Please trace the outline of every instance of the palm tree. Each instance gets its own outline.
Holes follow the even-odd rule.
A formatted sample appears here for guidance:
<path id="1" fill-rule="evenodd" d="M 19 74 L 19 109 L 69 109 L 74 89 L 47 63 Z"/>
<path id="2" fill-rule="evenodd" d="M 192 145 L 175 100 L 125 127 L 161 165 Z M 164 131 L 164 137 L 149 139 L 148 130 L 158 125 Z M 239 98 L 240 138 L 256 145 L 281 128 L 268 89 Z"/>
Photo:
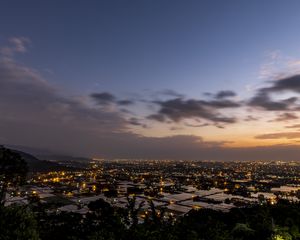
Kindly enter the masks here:
<path id="1" fill-rule="evenodd" d="M 127 207 L 129 211 L 129 217 L 131 218 L 131 222 L 132 226 L 136 226 L 138 223 L 138 214 L 143 206 L 144 205 L 144 201 L 140 202 L 140 203 L 137 208 L 136 205 L 136 198 L 134 195 L 131 199 L 128 195 L 127 197 L 127 201 L 128 201 Z"/>

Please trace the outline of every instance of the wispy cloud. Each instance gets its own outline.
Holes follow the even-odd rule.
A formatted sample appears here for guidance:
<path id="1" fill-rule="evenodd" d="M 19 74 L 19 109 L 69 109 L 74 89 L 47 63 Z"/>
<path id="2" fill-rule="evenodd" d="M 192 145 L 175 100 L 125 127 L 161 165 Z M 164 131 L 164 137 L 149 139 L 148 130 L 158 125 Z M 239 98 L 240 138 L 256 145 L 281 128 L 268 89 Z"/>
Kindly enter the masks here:
<path id="1" fill-rule="evenodd" d="M 3 57 L 9 58 L 13 57 L 16 53 L 23 53 L 27 52 L 28 46 L 30 43 L 31 42 L 29 38 L 23 37 L 13 37 L 8 40 L 9 45 L 0 48 L 0 53 L 2 56 Z"/>
<path id="2" fill-rule="evenodd" d="M 282 54 L 281 53 L 279 50 L 274 50 L 266 53 L 265 52 L 264 58 L 264 62 L 261 66 L 259 72 L 259 78 L 262 79 L 266 80 L 267 79 L 273 78 L 275 77 L 275 73 L 278 69 L 278 66 L 281 65 Z"/>
<path id="3" fill-rule="evenodd" d="M 295 113 L 291 113 L 287 112 L 288 113 L 283 113 L 278 115 L 277 118 L 276 118 L 273 120 L 271 121 L 276 122 L 283 122 L 283 121 L 285 122 L 298 119 L 299 118 Z"/>
<path id="4" fill-rule="evenodd" d="M 285 55 L 284 53 L 279 50 L 272 50 L 274 51 L 267 52 L 265 55 L 264 63 L 261 65 L 259 73 L 259 78 L 265 80 L 280 78 L 286 77 L 288 73 L 288 75 L 293 75 L 300 74 L 300 59 Z"/>
<path id="5" fill-rule="evenodd" d="M 281 138 L 291 139 L 300 138 L 300 132 L 282 132 L 278 133 L 271 133 L 258 135 L 254 138 L 259 139 L 283 139 Z"/>
<path id="6" fill-rule="evenodd" d="M 296 124 L 292 125 L 286 126 L 286 128 L 299 128 L 300 130 L 300 124 Z"/>

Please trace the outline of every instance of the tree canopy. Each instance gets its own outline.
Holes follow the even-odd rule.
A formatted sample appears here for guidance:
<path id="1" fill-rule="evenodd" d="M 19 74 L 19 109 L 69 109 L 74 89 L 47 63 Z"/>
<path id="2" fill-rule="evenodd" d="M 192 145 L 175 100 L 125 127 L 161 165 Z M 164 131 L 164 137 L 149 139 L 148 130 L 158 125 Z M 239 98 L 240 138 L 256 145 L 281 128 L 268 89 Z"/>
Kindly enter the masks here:
<path id="1" fill-rule="evenodd" d="M 0 204 L 3 205 L 5 200 L 5 195 L 8 187 L 10 186 L 15 187 L 25 182 L 26 178 L 27 170 L 27 165 L 26 161 L 22 158 L 20 154 L 4 147 L 0 146 Z"/>

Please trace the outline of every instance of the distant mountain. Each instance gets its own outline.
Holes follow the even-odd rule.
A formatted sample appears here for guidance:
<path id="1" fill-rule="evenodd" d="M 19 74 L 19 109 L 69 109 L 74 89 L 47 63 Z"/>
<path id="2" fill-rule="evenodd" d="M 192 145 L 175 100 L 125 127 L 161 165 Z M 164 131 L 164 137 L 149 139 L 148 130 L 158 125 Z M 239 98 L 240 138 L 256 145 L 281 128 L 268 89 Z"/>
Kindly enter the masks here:
<path id="1" fill-rule="evenodd" d="M 39 155 L 40 158 L 46 160 L 56 161 L 63 162 L 75 162 L 86 163 L 90 161 L 91 159 L 83 157 L 76 157 L 72 156 L 62 155 L 50 154 L 52 155 Z"/>
<path id="2" fill-rule="evenodd" d="M 48 150 L 36 148 L 24 146 L 22 145 L 14 145 L 4 144 L 4 146 L 10 149 L 14 149 L 31 155 L 35 156 L 36 158 L 43 159 L 38 156 L 46 155 L 50 155 L 54 154 L 54 153 Z"/>
<path id="3" fill-rule="evenodd" d="M 13 150 L 11 151 L 18 153 L 27 163 L 28 164 L 33 164 L 41 162 L 39 159 L 32 155 L 24 152 L 22 151 L 17 150 L 9 148 L 11 149 L 9 150 Z"/>
<path id="4" fill-rule="evenodd" d="M 29 172 L 38 172 L 57 171 L 68 171 L 78 169 L 78 168 L 62 165 L 64 164 L 59 164 L 58 162 L 54 162 L 45 160 L 40 160 L 36 157 L 28 153 L 21 151 L 13 149 L 10 149 L 13 151 L 21 155 L 21 156 L 27 163 Z"/>
<path id="5" fill-rule="evenodd" d="M 5 147 L 12 149 L 14 149 L 22 152 L 27 153 L 33 156 L 34 156 L 40 160 L 46 160 L 60 162 L 70 162 L 68 161 L 77 162 L 89 162 L 90 160 L 89 158 L 83 157 L 78 157 L 70 156 L 65 154 L 59 153 L 55 153 L 51 151 L 43 149 L 36 148 L 18 145 L 5 145 Z"/>

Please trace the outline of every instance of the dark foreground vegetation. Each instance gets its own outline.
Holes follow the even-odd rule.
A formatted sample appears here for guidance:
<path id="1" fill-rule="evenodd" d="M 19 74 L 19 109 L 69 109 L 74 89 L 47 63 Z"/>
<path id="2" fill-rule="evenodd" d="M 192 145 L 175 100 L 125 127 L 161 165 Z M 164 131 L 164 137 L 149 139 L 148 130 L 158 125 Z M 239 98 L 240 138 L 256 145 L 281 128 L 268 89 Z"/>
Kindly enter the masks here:
<path id="1" fill-rule="evenodd" d="M 144 223 L 137 224 L 135 209 L 115 209 L 101 199 L 88 205 L 91 211 L 85 216 L 79 214 L 69 213 L 47 213 L 42 206 L 32 205 L 25 207 L 16 206 L 8 207 L 1 207 L 0 212 L 0 240 L 35 239 L 51 240 L 65 239 L 84 240 L 82 239 L 96 240 L 131 239 L 156 240 L 160 239 L 169 240 L 196 239 L 217 240 L 226 239 L 239 240 L 258 239 L 256 240 L 278 239 L 300 239 L 299 227 L 300 225 L 300 206 L 295 204 L 281 203 L 275 206 L 270 205 L 239 209 L 234 209 L 228 213 L 224 213 L 205 209 L 196 211 L 192 211 L 187 215 L 175 221 L 172 219 L 164 219 L 156 213 L 149 214 Z"/>

